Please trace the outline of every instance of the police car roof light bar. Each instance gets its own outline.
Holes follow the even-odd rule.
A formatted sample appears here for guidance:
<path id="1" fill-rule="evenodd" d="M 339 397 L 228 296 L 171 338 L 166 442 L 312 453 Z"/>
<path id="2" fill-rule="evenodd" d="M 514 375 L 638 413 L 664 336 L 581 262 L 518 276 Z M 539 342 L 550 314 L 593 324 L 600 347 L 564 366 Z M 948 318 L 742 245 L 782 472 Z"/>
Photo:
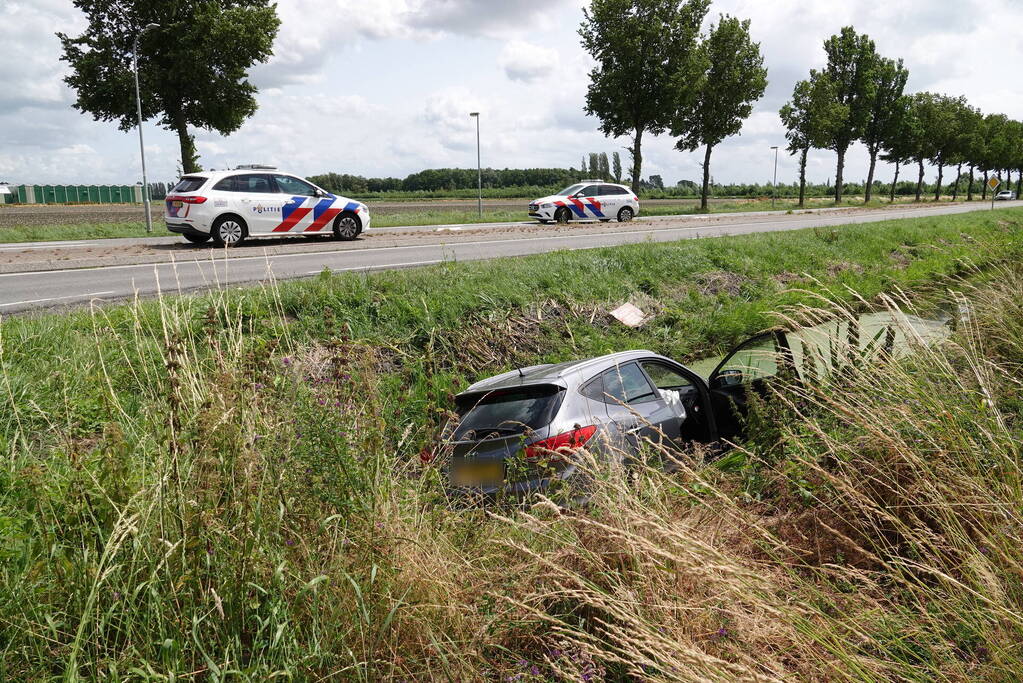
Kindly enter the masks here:
<path id="1" fill-rule="evenodd" d="M 235 170 L 275 170 L 278 168 L 274 166 L 262 164 L 245 164 L 241 165 L 238 165 Z"/>

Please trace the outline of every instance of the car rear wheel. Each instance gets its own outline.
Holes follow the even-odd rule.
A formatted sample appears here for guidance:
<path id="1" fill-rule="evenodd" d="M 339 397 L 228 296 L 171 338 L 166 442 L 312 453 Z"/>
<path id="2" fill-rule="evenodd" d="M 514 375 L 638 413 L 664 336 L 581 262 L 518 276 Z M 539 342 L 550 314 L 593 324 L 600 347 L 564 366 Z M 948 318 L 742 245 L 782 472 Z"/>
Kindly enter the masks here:
<path id="1" fill-rule="evenodd" d="M 634 214 L 633 210 L 629 207 L 623 207 L 619 212 L 617 218 L 619 222 L 630 222 L 633 220 Z"/>
<path id="2" fill-rule="evenodd" d="M 336 238 L 345 241 L 350 241 L 355 239 L 361 233 L 361 221 L 355 213 L 349 212 L 345 212 L 338 216 L 333 225 L 333 231 Z"/>
<path id="3" fill-rule="evenodd" d="M 570 214 L 569 210 L 565 207 L 560 207 L 555 213 L 554 218 L 556 222 L 560 224 L 564 224 L 568 223 L 570 218 Z"/>
<path id="4" fill-rule="evenodd" d="M 241 218 L 233 215 L 228 215 L 217 219 L 212 228 L 211 233 L 213 240 L 218 246 L 227 247 L 232 247 L 237 245 L 243 241 L 247 234 L 247 226 Z"/>
<path id="5" fill-rule="evenodd" d="M 183 234 L 182 236 L 189 242 L 195 244 L 202 244 L 208 242 L 211 238 L 211 236 L 207 234 Z"/>

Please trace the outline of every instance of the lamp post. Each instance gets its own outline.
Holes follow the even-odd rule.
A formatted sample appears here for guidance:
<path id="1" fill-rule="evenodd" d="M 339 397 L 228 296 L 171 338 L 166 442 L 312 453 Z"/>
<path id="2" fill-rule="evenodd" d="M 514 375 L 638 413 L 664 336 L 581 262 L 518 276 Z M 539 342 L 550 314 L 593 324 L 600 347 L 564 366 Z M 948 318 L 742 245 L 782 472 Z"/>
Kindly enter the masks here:
<path id="1" fill-rule="evenodd" d="M 151 234 L 153 230 L 149 190 L 146 171 L 142 123 L 142 115 L 138 68 L 138 52 L 139 40 L 146 31 L 160 27 L 155 23 L 150 23 L 136 34 L 133 45 L 133 68 L 137 110 L 142 176 L 142 192 L 145 212 L 146 232 Z"/>
<path id="2" fill-rule="evenodd" d="M 480 142 L 479 112 L 471 112 L 469 116 L 476 120 L 477 144 L 478 179 L 478 213 L 481 220 L 482 218 L 482 184 L 481 165 Z"/>
<path id="3" fill-rule="evenodd" d="M 775 152 L 774 171 L 774 175 L 772 183 L 772 211 L 775 207 L 777 174 L 778 153 L 779 146 L 773 146 L 771 147 Z"/>

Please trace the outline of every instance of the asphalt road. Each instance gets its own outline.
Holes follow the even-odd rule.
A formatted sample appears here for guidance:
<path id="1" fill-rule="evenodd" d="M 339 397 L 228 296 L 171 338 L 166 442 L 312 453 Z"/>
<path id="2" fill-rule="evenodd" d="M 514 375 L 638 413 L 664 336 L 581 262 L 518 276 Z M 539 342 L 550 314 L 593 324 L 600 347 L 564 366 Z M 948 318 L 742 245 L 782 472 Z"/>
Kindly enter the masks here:
<path id="1" fill-rule="evenodd" d="M 895 218 L 934 216 L 984 210 L 987 206 L 958 204 L 938 207 L 861 210 L 759 215 L 741 214 L 649 219 L 628 224 L 578 224 L 565 227 L 525 225 L 519 223 L 463 226 L 463 230 L 430 228 L 395 228 L 375 230 L 355 242 L 284 240 L 255 240 L 224 255 L 223 250 L 191 246 L 168 238 L 0 245 L 0 254 L 28 259 L 30 271 L 0 273 L 0 315 L 47 308 L 85 305 L 91 302 L 231 286 L 267 280 L 308 277 L 328 269 L 335 272 L 393 269 L 459 261 L 469 261 L 653 241 L 659 242 L 883 221 Z M 109 264 L 92 267 L 52 267 L 56 262 L 83 265 L 94 262 Z M 1000 208 L 1023 206 L 1023 202 L 1004 202 Z M 100 250 L 99 256 L 75 256 Z M 114 258 L 118 252 L 129 252 L 127 258 Z M 31 261 L 44 252 L 48 259 Z M 19 259 L 14 257 L 12 267 L 19 267 Z"/>

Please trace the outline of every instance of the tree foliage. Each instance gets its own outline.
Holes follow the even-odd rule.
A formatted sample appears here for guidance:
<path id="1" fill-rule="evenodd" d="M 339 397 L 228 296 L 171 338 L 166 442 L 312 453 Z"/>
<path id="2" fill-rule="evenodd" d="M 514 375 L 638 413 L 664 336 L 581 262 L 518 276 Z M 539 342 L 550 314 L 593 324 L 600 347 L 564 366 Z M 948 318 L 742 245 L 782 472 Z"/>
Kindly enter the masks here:
<path id="1" fill-rule="evenodd" d="M 792 99 L 781 108 L 779 115 L 786 128 L 787 150 L 792 154 L 799 154 L 800 186 L 799 205 L 803 206 L 805 202 L 806 172 L 807 159 L 810 148 L 824 148 L 827 144 L 827 133 L 836 126 L 836 121 L 846 116 L 847 108 L 839 103 L 833 91 L 833 83 L 817 71 L 811 70 L 810 79 L 799 81 L 794 88 Z"/>
<path id="2" fill-rule="evenodd" d="M 894 60 L 881 57 L 877 57 L 869 73 L 870 107 L 861 132 L 860 140 L 866 146 L 869 156 L 869 166 L 865 194 L 865 202 L 870 202 L 877 158 L 885 140 L 889 139 L 899 124 L 899 110 L 897 105 L 904 92 L 908 77 L 908 71 L 904 68 L 902 59 Z"/>
<path id="3" fill-rule="evenodd" d="M 187 173 L 200 170 L 189 126 L 229 135 L 256 111 L 256 88 L 248 79 L 248 68 L 269 58 L 279 25 L 275 5 L 269 0 L 176 0 L 172 2 L 152 2 L 148 0 L 74 0 L 74 5 L 86 15 L 89 27 L 77 38 L 58 32 L 63 48 L 63 59 L 72 69 L 64 81 L 77 92 L 76 108 L 104 121 L 116 121 L 123 131 L 137 125 L 132 59 L 134 40 L 139 42 L 138 63 L 143 119 L 158 118 L 160 125 L 178 133 L 183 171 Z M 149 23 L 159 23 L 159 28 L 139 33 Z"/>
<path id="4" fill-rule="evenodd" d="M 632 186 L 638 192 L 642 166 L 642 139 L 644 133 L 660 134 L 666 129 L 677 107 L 673 85 L 679 75 L 692 68 L 697 53 L 700 27 L 709 7 L 710 0 L 592 0 L 589 7 L 584 9 L 584 18 L 579 31 L 583 46 L 597 64 L 591 71 L 585 106 L 586 113 L 601 120 L 600 130 L 609 137 L 631 136 Z"/>
<path id="5" fill-rule="evenodd" d="M 752 111 L 753 104 L 763 95 L 767 84 L 767 73 L 758 43 L 753 42 L 749 33 L 750 21 L 724 15 L 711 30 L 709 36 L 697 52 L 699 69 L 695 74 L 677 73 L 674 82 L 678 107 L 670 125 L 672 134 L 678 137 L 676 149 L 692 152 L 699 147 L 705 147 L 703 192 L 701 198 L 701 208 L 706 211 L 709 185 L 709 166 L 712 149 L 727 137 L 738 134 Z"/>

